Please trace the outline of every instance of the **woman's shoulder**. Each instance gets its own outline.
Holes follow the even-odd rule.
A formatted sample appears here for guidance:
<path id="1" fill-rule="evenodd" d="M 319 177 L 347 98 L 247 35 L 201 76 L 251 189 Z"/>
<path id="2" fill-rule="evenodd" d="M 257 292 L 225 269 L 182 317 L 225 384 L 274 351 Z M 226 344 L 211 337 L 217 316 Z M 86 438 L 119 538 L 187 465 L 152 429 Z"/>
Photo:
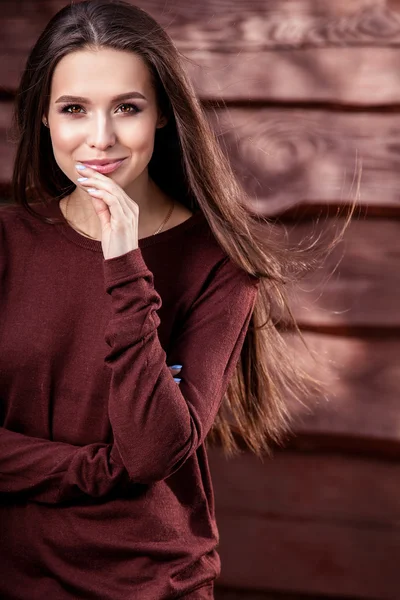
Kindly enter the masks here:
<path id="1" fill-rule="evenodd" d="M 255 277 L 251 275 L 234 261 L 229 252 L 221 245 L 216 236 L 211 225 L 202 211 L 198 211 L 190 214 L 190 216 L 182 223 L 187 224 L 187 230 L 181 247 L 182 251 L 182 261 L 187 263 L 188 268 L 201 273 L 212 279 L 216 277 L 221 284 L 224 282 L 230 284 L 235 283 L 240 286 L 243 284 L 246 287 L 258 286 L 259 280 Z M 227 223 L 227 231 L 231 229 Z"/>
<path id="2" fill-rule="evenodd" d="M 3 202 L 1 203 L 0 204 L 0 217 L 1 219 L 6 218 L 14 218 L 16 214 L 17 215 L 21 213 L 21 207 L 15 204 L 8 202 Z"/>
<path id="3" fill-rule="evenodd" d="M 179 275 L 181 281 L 199 280 L 210 281 L 216 277 L 219 281 L 227 280 L 235 281 L 240 285 L 242 281 L 247 285 L 250 275 L 236 264 L 218 240 L 211 225 L 203 212 L 198 208 L 194 213 L 184 207 L 177 214 L 177 218 L 173 225 L 168 229 L 154 237 L 141 240 L 141 245 L 144 251 L 145 259 L 149 259 L 151 265 L 164 271 L 168 271 L 169 266 L 173 265 L 174 273 Z"/>
<path id="4" fill-rule="evenodd" d="M 29 222 L 34 220 L 34 216 L 24 207 L 18 204 L 16 204 L 10 201 L 0 203 L 0 220 L 3 221 L 16 220 Z M 28 205 L 36 212 L 41 212 L 40 210 L 43 205 L 40 203 L 32 203 L 32 202 Z"/>
<path id="5" fill-rule="evenodd" d="M 46 235 L 52 230 L 47 226 L 45 221 L 41 217 L 43 214 L 43 205 L 40 203 L 30 203 L 29 206 L 35 214 L 31 214 L 27 208 L 18 204 L 8 202 L 0 204 L 0 236 L 3 248 L 6 247 L 10 248 L 14 247 L 21 251 L 30 247 L 39 240 L 43 240 Z"/>
<path id="6" fill-rule="evenodd" d="M 12 223 L 19 222 L 23 214 L 24 210 L 20 206 L 13 204 L 9 202 L 4 202 L 0 204 L 0 236 L 4 237 L 6 231 L 11 230 Z"/>

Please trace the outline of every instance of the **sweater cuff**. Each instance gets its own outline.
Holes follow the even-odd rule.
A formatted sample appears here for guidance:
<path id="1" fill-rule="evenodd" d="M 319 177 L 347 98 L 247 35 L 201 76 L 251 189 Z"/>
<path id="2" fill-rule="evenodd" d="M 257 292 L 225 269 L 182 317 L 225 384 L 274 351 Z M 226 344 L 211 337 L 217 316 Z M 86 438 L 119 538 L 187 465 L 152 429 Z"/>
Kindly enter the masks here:
<path id="1" fill-rule="evenodd" d="M 120 283 L 134 280 L 139 278 L 152 276 L 143 258 L 140 247 L 122 255 L 108 259 L 103 259 L 103 266 L 104 278 L 107 289 Z"/>

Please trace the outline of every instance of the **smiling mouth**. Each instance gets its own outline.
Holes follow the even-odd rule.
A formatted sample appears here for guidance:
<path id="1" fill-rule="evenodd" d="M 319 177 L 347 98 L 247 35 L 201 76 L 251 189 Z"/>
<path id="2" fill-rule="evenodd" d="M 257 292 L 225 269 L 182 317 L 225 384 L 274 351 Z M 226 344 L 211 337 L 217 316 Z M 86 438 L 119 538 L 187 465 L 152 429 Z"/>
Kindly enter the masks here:
<path id="1" fill-rule="evenodd" d="M 100 165 L 93 164 L 82 162 L 84 165 L 103 174 L 111 173 L 112 172 L 119 168 L 120 165 L 124 162 L 125 158 L 119 160 Z"/>

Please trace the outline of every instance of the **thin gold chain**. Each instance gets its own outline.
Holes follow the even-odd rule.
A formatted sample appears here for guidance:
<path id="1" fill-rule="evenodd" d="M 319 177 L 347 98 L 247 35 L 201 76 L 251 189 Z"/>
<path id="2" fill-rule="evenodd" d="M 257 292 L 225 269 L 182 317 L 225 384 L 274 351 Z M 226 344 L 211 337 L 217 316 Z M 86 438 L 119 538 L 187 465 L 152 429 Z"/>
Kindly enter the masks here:
<path id="1" fill-rule="evenodd" d="M 156 235 L 162 231 L 162 230 L 168 222 L 172 214 L 175 204 L 173 200 L 170 208 L 166 217 L 159 227 L 152 235 Z M 68 220 L 68 205 L 70 197 L 70 194 L 67 198 L 65 210 L 65 219 Z M 91 239 L 97 239 L 90 236 L 89 237 L 86 233 L 85 235 Z"/>
<path id="2" fill-rule="evenodd" d="M 161 231 L 165 226 L 168 222 L 172 214 L 174 207 L 175 204 L 173 200 L 172 203 L 168 213 L 166 217 L 160 226 L 153 235 L 156 235 L 161 232 Z"/>

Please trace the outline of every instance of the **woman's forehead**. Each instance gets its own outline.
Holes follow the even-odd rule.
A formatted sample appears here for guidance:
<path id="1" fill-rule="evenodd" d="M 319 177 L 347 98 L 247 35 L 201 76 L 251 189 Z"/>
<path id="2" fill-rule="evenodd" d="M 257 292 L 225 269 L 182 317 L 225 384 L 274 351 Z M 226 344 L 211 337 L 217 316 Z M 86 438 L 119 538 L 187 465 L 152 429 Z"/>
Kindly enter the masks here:
<path id="1" fill-rule="evenodd" d="M 105 48 L 96 50 L 84 49 L 70 53 L 62 58 L 57 65 L 53 74 L 51 95 L 57 97 L 64 94 L 88 97 L 99 98 L 135 91 L 147 98 L 151 94 L 153 87 L 151 73 L 144 60 L 138 55 L 131 52 Z"/>

